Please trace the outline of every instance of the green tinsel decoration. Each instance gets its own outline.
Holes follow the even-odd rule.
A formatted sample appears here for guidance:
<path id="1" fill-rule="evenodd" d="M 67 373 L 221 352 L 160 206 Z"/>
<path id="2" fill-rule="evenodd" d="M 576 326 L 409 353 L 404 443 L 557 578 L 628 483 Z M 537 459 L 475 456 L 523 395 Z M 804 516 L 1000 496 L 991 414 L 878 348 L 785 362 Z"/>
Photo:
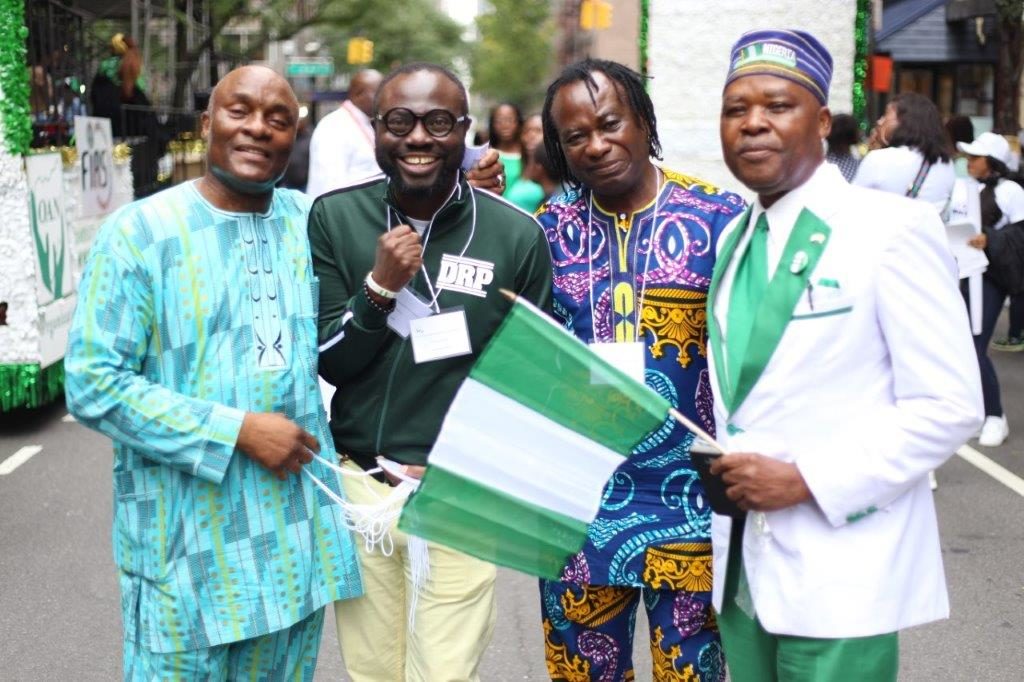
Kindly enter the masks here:
<path id="1" fill-rule="evenodd" d="M 29 107 L 30 91 L 28 71 L 26 67 L 26 42 L 28 31 L 24 21 L 24 0 L 0 0 L 0 87 L 4 95 L 0 103 L 0 120 L 8 149 L 12 154 L 21 155 L 28 151 L 33 134 Z"/>
<path id="2" fill-rule="evenodd" d="M 64 373 L 63 360 L 42 369 L 39 365 L 19 364 L 0 364 L 0 411 L 8 411 L 21 407 L 34 408 L 49 404 L 64 393 Z"/>
<path id="3" fill-rule="evenodd" d="M 859 124 L 864 132 L 868 131 L 870 126 L 867 117 L 867 101 L 866 86 L 869 52 L 872 0 L 858 0 L 857 4 L 855 24 L 855 41 L 854 68 L 852 92 L 852 114 Z"/>
<path id="4" fill-rule="evenodd" d="M 640 51 L 639 61 L 641 75 L 647 80 L 648 73 L 649 23 L 650 0 L 641 0 L 640 11 L 639 49 Z M 650 82 L 646 81 L 649 89 Z"/>

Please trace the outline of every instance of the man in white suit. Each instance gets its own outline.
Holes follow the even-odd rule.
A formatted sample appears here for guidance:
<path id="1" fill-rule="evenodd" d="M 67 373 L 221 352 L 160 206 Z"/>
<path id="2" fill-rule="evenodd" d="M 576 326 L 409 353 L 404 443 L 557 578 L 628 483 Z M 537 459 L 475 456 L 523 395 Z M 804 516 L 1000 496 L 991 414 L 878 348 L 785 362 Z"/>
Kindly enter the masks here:
<path id="1" fill-rule="evenodd" d="M 930 206 L 898 196 L 848 185 L 835 167 L 825 164 L 822 143 L 832 124 L 826 104 L 833 60 L 817 39 L 803 32 L 768 30 L 745 34 L 734 47 L 720 115 L 723 152 L 731 172 L 758 196 L 756 201 L 722 235 L 709 296 L 709 329 L 717 433 L 729 453 L 712 464 L 712 473 L 722 476 L 729 497 L 747 512 L 745 521 L 716 515 L 713 522 L 715 565 L 714 599 L 726 655 L 734 682 L 849 680 L 896 680 L 899 629 L 949 616 L 934 504 L 926 477 L 975 432 L 983 420 L 979 374 L 955 268 L 938 215 Z"/>

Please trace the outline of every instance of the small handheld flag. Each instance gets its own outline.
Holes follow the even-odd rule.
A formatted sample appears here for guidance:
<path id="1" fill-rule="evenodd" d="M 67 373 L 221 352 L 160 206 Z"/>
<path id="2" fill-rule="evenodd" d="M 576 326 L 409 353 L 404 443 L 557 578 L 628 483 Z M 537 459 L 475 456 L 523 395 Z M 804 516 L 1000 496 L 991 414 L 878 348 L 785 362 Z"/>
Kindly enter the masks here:
<path id="1" fill-rule="evenodd" d="M 672 416 L 721 452 L 721 447 L 701 429 L 676 411 L 664 398 L 606 362 L 527 301 L 506 293 L 514 300 L 512 309 L 481 355 L 455 397 L 429 458 L 427 470 L 418 490 L 407 500 L 398 527 L 409 534 L 445 545 L 490 562 L 549 579 L 557 579 L 569 557 L 579 551 L 586 540 L 587 528 L 598 513 L 605 484 L 619 465 L 645 437 Z"/>

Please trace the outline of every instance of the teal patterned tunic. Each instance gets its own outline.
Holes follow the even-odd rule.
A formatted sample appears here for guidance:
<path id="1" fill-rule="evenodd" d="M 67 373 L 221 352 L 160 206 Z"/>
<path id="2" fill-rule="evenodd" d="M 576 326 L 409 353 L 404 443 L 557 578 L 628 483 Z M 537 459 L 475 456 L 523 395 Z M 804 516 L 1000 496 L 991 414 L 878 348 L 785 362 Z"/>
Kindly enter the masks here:
<path id="1" fill-rule="evenodd" d="M 319 439 L 324 458 L 333 458 L 334 450 L 317 383 L 317 283 L 312 272 L 305 230 L 309 203 L 302 193 L 279 189 L 265 214 L 230 213 L 216 209 L 202 197 L 193 183 L 185 183 L 120 209 L 100 229 L 83 274 L 65 364 L 68 408 L 82 422 L 114 440 L 114 556 L 120 572 L 126 638 L 159 652 L 192 650 L 243 640 L 289 627 L 329 602 L 361 594 L 360 572 L 341 510 L 305 476 L 290 475 L 283 482 L 234 447 L 245 411 L 282 413 Z M 341 495 L 336 474 L 314 461 L 311 471 Z"/>

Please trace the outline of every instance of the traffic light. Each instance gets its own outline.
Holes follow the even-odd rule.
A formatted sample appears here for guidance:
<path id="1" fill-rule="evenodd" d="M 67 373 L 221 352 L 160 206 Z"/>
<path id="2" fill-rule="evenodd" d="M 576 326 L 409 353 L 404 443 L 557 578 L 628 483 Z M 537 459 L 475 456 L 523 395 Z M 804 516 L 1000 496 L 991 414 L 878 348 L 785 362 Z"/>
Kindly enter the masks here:
<path id="1" fill-rule="evenodd" d="M 581 0 L 580 9 L 580 27 L 585 30 L 602 30 L 610 28 L 612 20 L 612 12 L 613 8 L 612 3 L 607 0 Z"/>
<path id="2" fill-rule="evenodd" d="M 356 37 L 349 40 L 347 50 L 347 63 L 355 65 L 372 63 L 374 54 L 373 52 L 374 44 L 371 40 L 361 37 Z"/>

